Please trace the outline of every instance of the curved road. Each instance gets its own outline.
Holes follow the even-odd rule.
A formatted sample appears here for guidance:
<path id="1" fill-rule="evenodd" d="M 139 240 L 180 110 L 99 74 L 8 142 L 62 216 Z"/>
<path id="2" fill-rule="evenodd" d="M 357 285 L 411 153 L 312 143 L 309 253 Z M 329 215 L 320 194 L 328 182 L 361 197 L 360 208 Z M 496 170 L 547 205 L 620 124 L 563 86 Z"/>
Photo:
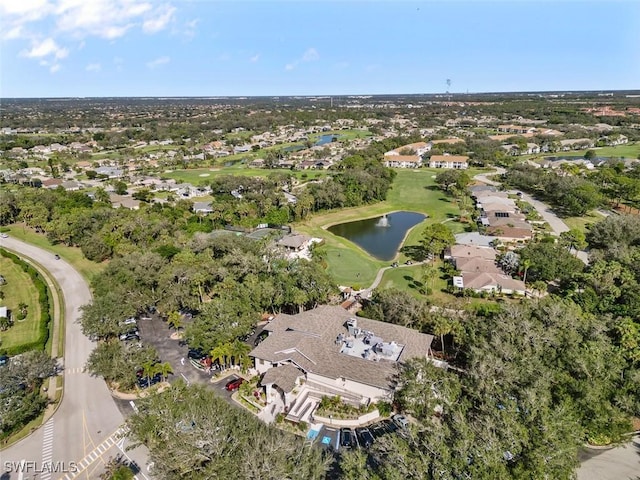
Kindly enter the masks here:
<path id="1" fill-rule="evenodd" d="M 73 267 L 62 259 L 58 260 L 49 252 L 12 238 L 2 238 L 0 245 L 35 261 L 44 267 L 58 283 L 62 292 L 65 315 L 64 397 L 58 409 L 43 427 L 9 448 L 0 452 L 1 480 L 22 479 L 80 478 L 87 479 L 96 478 L 102 471 L 103 462 L 119 454 L 127 445 L 114 434 L 123 423 L 124 419 L 104 381 L 100 378 L 93 377 L 84 371 L 85 364 L 95 344 L 84 336 L 78 323 L 81 306 L 90 302 L 92 297 L 86 281 Z M 145 449 L 139 448 L 126 453 L 144 470 L 137 477 L 145 479 L 147 457 Z M 14 462 L 26 461 L 23 474 L 18 473 Z"/>

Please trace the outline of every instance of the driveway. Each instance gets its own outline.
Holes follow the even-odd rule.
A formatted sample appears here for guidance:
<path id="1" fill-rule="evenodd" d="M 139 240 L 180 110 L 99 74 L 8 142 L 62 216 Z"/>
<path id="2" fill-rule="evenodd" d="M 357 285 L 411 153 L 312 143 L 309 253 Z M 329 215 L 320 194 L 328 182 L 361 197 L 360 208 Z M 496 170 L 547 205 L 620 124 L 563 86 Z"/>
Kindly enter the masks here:
<path id="1" fill-rule="evenodd" d="M 57 260 L 52 253 L 10 237 L 0 239 L 0 246 L 33 260 L 43 266 L 60 286 L 64 303 L 65 321 L 65 354 L 61 361 L 64 366 L 64 396 L 58 409 L 45 425 L 13 446 L 2 451 L 2 480 L 23 478 L 26 471 L 21 474 L 6 467 L 12 462 L 28 461 L 33 462 L 33 472 L 40 469 L 47 462 L 55 462 L 62 467 L 69 466 L 73 462 L 80 464 L 83 473 L 76 478 L 97 478 L 105 461 L 121 452 L 126 446 L 126 441 L 119 442 L 113 435 L 123 423 L 124 419 L 103 379 L 90 376 L 84 369 L 87 359 L 96 344 L 83 335 L 78 320 L 80 316 L 80 307 L 92 301 L 89 288 L 84 278 L 68 263 L 62 259 Z M 144 469 L 147 459 L 146 449 L 140 448 L 125 453 Z M 44 473 L 39 478 L 45 480 L 52 476 Z M 138 478 L 148 478 L 142 472 Z M 70 471 L 66 477 L 75 478 Z"/>
<path id="2" fill-rule="evenodd" d="M 514 195 L 520 193 L 521 199 L 532 205 L 536 210 L 550 226 L 553 235 L 558 236 L 562 233 L 571 230 L 552 210 L 547 204 L 536 199 L 524 192 L 519 192 L 515 190 L 511 190 L 507 192 Z M 487 178 L 486 174 L 480 174 L 473 177 L 475 180 L 495 186 L 500 186 L 501 183 Z M 582 262 L 588 265 L 588 253 L 585 251 L 579 251 L 575 254 Z M 506 173 L 506 170 L 502 168 L 498 168 L 494 175 Z"/>
<path id="3" fill-rule="evenodd" d="M 640 437 L 636 435 L 633 441 L 623 446 L 607 450 L 589 450 L 588 453 L 590 458 L 583 460 L 580 467 L 577 471 L 577 476 L 578 480 L 637 480 L 640 476 Z"/>

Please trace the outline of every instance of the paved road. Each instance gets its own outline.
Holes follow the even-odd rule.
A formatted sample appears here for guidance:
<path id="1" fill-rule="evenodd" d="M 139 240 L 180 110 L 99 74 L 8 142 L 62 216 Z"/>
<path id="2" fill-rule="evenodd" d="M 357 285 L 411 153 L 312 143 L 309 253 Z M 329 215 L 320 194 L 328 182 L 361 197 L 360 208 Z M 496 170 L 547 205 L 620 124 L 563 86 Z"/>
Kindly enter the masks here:
<path id="1" fill-rule="evenodd" d="M 597 451 L 596 455 L 592 455 L 586 460 L 582 461 L 580 468 L 576 471 L 578 480 L 636 480 L 640 478 L 640 437 L 636 436 L 634 441 L 626 445 L 609 450 Z"/>
<path id="2" fill-rule="evenodd" d="M 79 308 L 91 301 L 91 293 L 85 280 L 72 266 L 63 260 L 56 260 L 51 253 L 13 238 L 2 238 L 0 245 L 34 260 L 45 268 L 60 286 L 64 300 L 66 329 L 64 367 L 64 397 L 58 410 L 44 426 L 18 443 L 0 453 L 0 471 L 2 480 L 29 478 L 44 480 L 64 477 L 64 475 L 36 471 L 44 469 L 44 462 L 52 462 L 60 468 L 69 468 L 72 462 L 80 462 L 87 467 L 77 478 L 95 479 L 101 471 L 102 461 L 120 453 L 117 441 L 105 443 L 122 424 L 124 420 L 103 380 L 89 375 L 84 369 L 88 356 L 96 345 L 84 336 L 77 321 L 80 315 Z M 147 456 L 145 449 L 139 448 L 126 453 L 139 464 L 146 467 Z M 22 475 L 7 466 L 22 460 L 34 463 L 29 472 Z M 137 478 L 146 478 L 143 473 Z"/>
<path id="3" fill-rule="evenodd" d="M 571 230 L 551 209 L 546 203 L 537 200 L 530 195 L 524 192 L 520 192 L 522 199 L 532 205 L 548 224 L 552 230 L 552 234 L 558 236 L 562 233 Z M 490 179 L 484 174 L 480 174 L 473 177 L 476 180 L 494 186 L 498 186 L 502 183 Z M 584 263 L 588 265 L 588 253 L 585 251 L 579 251 L 575 254 Z M 506 170 L 502 168 L 497 168 L 497 170 L 493 175 L 502 174 L 506 172 Z M 510 191 L 508 192 L 514 194 L 518 192 L 514 190 Z"/>

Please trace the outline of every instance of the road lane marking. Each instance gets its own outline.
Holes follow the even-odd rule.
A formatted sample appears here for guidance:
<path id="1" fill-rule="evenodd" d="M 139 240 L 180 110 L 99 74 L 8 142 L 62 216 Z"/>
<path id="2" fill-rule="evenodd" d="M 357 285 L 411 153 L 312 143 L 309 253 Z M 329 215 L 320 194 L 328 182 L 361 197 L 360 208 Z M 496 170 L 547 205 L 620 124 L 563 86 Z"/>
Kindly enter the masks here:
<path id="1" fill-rule="evenodd" d="M 71 480 L 83 474 L 93 463 L 102 458 L 102 457 L 109 449 L 115 445 L 119 447 L 120 442 L 124 443 L 124 438 L 120 438 L 127 432 L 124 428 L 119 428 L 91 451 L 81 460 L 77 462 L 78 468 L 75 472 L 69 473 L 63 478 L 66 480 Z"/>
<path id="2" fill-rule="evenodd" d="M 46 423 L 44 427 L 43 441 L 42 452 L 42 465 L 51 465 L 53 453 L 54 425 L 53 418 L 50 418 Z M 49 468 L 44 470 L 41 475 L 41 480 L 50 480 L 51 476 L 51 472 Z"/>

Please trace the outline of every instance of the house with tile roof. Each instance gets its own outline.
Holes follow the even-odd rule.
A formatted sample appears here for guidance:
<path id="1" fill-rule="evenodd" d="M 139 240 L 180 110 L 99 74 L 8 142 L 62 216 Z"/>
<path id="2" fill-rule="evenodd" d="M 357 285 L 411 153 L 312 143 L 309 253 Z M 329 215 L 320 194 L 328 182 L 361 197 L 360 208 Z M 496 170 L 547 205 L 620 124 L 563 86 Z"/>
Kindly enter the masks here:
<path id="1" fill-rule="evenodd" d="M 325 305 L 296 315 L 280 314 L 265 326 L 268 336 L 249 354 L 254 360 L 255 371 L 263 376 L 261 382 L 269 399 L 275 390 L 281 398 L 286 410 L 295 416 L 301 417 L 316 405 L 323 396 L 340 396 L 343 400 L 356 405 L 366 405 L 383 400 L 391 400 L 395 387 L 395 376 L 399 365 L 411 358 L 430 358 L 433 336 L 394 324 L 354 316 L 341 307 Z"/>

